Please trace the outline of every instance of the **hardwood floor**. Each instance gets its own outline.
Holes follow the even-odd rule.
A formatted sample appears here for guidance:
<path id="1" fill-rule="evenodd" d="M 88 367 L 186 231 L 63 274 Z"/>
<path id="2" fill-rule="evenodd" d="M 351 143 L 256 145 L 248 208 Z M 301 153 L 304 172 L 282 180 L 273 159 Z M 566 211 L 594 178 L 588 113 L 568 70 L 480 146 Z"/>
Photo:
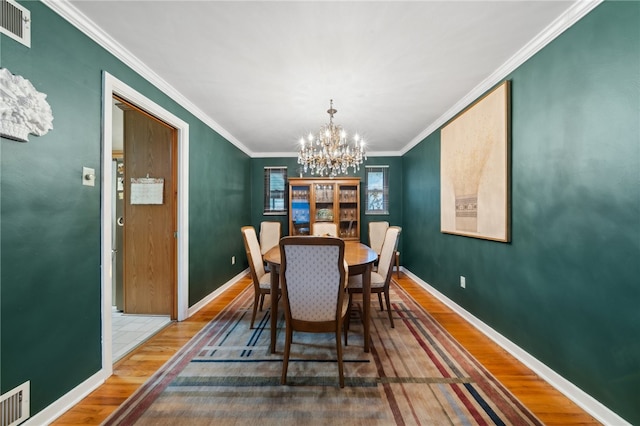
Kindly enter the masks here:
<path id="1" fill-rule="evenodd" d="M 394 275 L 394 280 L 405 289 L 452 335 L 539 418 L 545 425 L 599 425 L 600 423 L 548 384 L 439 301 L 412 280 L 402 274 L 400 280 Z M 101 386 L 51 424 L 53 425 L 98 425 L 123 402 L 158 369 L 245 288 L 252 283 L 247 276 L 187 320 L 167 327 L 143 345 L 114 365 L 113 375 Z"/>

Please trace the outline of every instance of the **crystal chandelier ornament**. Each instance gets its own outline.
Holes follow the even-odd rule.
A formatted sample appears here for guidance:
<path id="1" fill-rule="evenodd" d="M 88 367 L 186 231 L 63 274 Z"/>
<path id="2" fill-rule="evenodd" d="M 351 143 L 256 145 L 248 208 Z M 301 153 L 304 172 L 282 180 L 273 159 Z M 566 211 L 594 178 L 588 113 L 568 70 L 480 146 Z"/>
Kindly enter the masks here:
<path id="1" fill-rule="evenodd" d="M 338 112 L 333 107 L 333 100 L 330 99 L 330 109 L 326 111 L 330 116 L 329 123 L 322 126 L 316 136 L 310 133 L 307 139 L 301 138 L 298 156 L 298 163 L 302 165 L 305 173 L 310 170 L 313 175 L 336 177 L 341 174 L 347 174 L 349 166 L 355 172 L 359 170 L 359 166 L 366 160 L 365 143 L 356 133 L 353 139 L 353 146 L 347 140 L 347 134 L 341 126 L 333 124 L 333 116 Z"/>

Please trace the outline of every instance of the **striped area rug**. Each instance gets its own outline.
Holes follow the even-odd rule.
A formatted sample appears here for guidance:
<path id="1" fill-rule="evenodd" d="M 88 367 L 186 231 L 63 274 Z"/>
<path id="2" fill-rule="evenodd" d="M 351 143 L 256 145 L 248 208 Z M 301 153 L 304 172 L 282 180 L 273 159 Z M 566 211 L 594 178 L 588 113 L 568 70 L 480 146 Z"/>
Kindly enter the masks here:
<path id="1" fill-rule="evenodd" d="M 344 347 L 345 388 L 339 389 L 334 334 L 294 333 L 287 386 L 280 386 L 284 340 L 284 319 L 279 320 L 277 354 L 269 354 L 269 309 L 265 310 L 255 329 L 249 329 L 253 288 L 241 294 L 105 421 L 105 425 L 308 425 L 332 424 L 355 425 L 535 425 L 543 424 L 490 374 L 421 307 L 399 287 L 392 283 L 392 305 L 395 327 L 391 329 L 386 311 L 381 313 L 376 298 L 372 296 L 371 352 L 364 353 L 359 309 L 352 312 L 348 346 Z"/>

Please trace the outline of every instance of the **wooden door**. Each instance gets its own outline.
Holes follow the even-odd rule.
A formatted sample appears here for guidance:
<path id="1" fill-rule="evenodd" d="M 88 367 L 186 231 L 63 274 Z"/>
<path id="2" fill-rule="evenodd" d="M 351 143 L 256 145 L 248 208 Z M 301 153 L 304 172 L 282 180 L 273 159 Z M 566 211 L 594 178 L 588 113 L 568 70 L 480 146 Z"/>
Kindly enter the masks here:
<path id="1" fill-rule="evenodd" d="M 175 305 L 177 282 L 176 249 L 176 218 L 177 194 L 176 189 L 177 147 L 177 133 L 175 129 L 134 107 L 129 106 L 124 112 L 124 142 L 125 186 L 124 231 L 124 312 L 132 314 L 147 314 L 170 315 L 173 320 L 177 317 Z M 159 179 L 151 186 L 158 191 L 160 179 L 162 180 L 161 201 L 155 196 L 146 194 L 146 190 L 151 188 L 146 178 Z M 136 179 L 133 187 L 131 179 Z"/>

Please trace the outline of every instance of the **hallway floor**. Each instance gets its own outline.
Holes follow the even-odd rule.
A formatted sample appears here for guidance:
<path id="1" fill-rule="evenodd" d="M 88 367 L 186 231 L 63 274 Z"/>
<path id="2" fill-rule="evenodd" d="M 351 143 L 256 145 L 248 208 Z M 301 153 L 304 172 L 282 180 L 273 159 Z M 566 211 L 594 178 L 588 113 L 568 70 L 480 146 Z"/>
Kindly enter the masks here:
<path id="1" fill-rule="evenodd" d="M 112 317 L 112 340 L 113 362 L 116 362 L 163 328 L 171 323 L 170 316 L 148 315 L 133 315 L 125 314 L 117 310 L 113 306 Z"/>

